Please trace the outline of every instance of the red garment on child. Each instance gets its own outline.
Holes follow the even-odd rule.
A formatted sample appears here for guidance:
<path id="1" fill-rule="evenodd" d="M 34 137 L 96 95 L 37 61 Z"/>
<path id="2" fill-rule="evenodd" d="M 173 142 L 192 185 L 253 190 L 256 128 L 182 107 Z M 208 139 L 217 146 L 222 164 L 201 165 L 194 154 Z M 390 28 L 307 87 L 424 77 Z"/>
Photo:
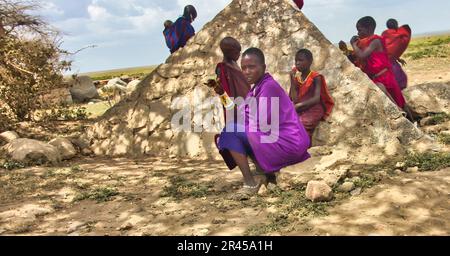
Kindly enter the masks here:
<path id="1" fill-rule="evenodd" d="M 396 80 L 394 74 L 392 70 L 392 65 L 387 54 L 385 42 L 383 37 L 377 35 L 373 35 L 367 38 L 361 39 L 358 42 L 358 47 L 363 51 L 375 40 L 381 40 L 383 47 L 383 52 L 373 52 L 367 59 L 358 61 L 363 72 L 367 74 L 371 78 L 373 82 L 383 84 L 388 92 L 392 97 L 396 103 L 400 108 L 404 108 L 406 101 Z"/>

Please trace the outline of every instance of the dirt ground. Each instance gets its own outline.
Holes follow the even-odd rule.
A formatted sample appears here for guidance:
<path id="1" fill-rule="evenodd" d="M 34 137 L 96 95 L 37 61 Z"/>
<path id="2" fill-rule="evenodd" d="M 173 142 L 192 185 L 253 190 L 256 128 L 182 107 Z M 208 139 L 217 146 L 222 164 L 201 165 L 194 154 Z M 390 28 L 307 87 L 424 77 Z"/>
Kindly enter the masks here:
<path id="1" fill-rule="evenodd" d="M 12 170 L 0 169 L 0 235 L 66 235 L 75 236 L 98 235 L 137 235 L 141 236 L 170 235 L 388 235 L 450 235 L 450 168 L 432 172 L 408 173 L 391 170 L 368 174 L 369 179 L 359 182 L 360 193 L 336 193 L 334 201 L 327 203 L 311 203 L 304 197 L 305 185 L 292 178 L 300 173 L 285 172 L 280 177 L 280 189 L 265 192 L 247 201 L 237 201 L 229 198 L 242 186 L 241 176 L 238 171 L 230 172 L 222 162 L 151 157 L 143 159 L 116 159 L 80 157 L 72 161 L 49 167 L 43 166 Z M 406 69 L 410 79 L 410 86 L 423 83 L 450 81 L 450 58 L 410 61 Z M 69 122 L 63 124 L 59 123 L 51 128 L 37 130 L 25 124 L 22 128 L 34 139 L 47 139 L 58 133 L 63 134 L 81 132 L 90 122 Z M 317 156 L 301 165 L 298 171 L 307 173 L 321 158 Z"/>
<path id="2" fill-rule="evenodd" d="M 408 74 L 409 84 L 411 86 L 427 83 L 435 83 L 450 82 L 450 58 L 425 58 L 427 59 L 411 60 L 407 60 L 407 64 L 404 68 L 406 73 Z"/>
<path id="3" fill-rule="evenodd" d="M 311 203 L 304 199 L 304 186 L 290 182 L 295 173 L 282 173 L 280 190 L 268 191 L 247 201 L 236 201 L 229 198 L 241 185 L 241 177 L 237 171 L 230 172 L 218 161 L 207 162 L 203 161 L 153 158 L 135 160 L 125 159 L 108 159 L 92 158 L 69 162 L 59 167 L 37 167 L 8 172 L 1 172 L 0 179 L 1 188 L 0 231 L 1 235 L 107 235 L 111 236 L 120 235 L 281 235 L 450 235 L 450 209 L 449 198 L 450 168 L 434 172 L 410 174 L 405 173 L 384 175 L 372 188 L 363 188 L 361 195 L 336 194 L 336 199 L 330 203 Z M 312 159 L 301 168 L 307 170 L 309 165 L 320 159 Z"/>

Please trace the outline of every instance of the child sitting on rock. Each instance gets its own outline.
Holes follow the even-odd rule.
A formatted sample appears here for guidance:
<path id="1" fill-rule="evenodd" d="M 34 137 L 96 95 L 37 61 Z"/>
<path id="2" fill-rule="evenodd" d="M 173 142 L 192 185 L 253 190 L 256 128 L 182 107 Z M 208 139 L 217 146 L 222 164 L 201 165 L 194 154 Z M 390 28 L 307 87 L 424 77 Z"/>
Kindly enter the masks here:
<path id="1" fill-rule="evenodd" d="M 313 62 L 313 55 L 308 49 L 302 49 L 297 52 L 295 59 L 295 66 L 290 74 L 291 85 L 290 92 L 290 97 L 294 104 L 300 120 L 311 138 L 312 138 L 315 129 L 319 124 L 323 120 L 331 114 L 334 104 L 333 100 L 329 93 L 324 76 L 317 72 L 311 70 L 311 66 Z"/>

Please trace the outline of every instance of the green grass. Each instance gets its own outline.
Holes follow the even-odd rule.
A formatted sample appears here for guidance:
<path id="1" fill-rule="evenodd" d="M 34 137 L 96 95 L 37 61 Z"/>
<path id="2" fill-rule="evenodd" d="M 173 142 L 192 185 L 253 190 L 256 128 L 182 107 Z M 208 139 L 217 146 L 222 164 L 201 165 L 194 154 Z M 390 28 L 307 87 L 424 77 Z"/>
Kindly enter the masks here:
<path id="1" fill-rule="evenodd" d="M 274 196 L 279 199 L 274 203 L 265 202 L 262 205 L 257 199 L 255 202 L 259 207 L 266 208 L 272 205 L 277 208 L 277 213 L 271 214 L 268 215 L 268 222 L 255 225 L 249 226 L 244 235 L 249 235 L 253 236 L 264 235 L 273 232 L 286 231 L 290 231 L 289 225 L 306 218 L 324 216 L 328 215 L 327 209 L 329 206 L 334 204 L 334 202 L 324 202 L 314 203 L 307 199 L 305 194 L 306 188 L 304 185 L 299 185 L 293 184 L 292 189 L 285 191 L 278 189 L 270 192 L 272 196 Z"/>
<path id="2" fill-rule="evenodd" d="M 443 123 L 449 120 L 450 120 L 450 115 L 445 113 L 438 113 L 430 115 L 431 119 L 428 121 L 428 125 L 435 125 Z"/>
<path id="3" fill-rule="evenodd" d="M 93 72 L 81 74 L 79 75 L 86 75 L 90 77 L 95 81 L 102 80 L 106 80 L 111 79 L 115 77 L 119 77 L 125 75 L 127 75 L 131 77 L 137 77 L 141 78 L 152 72 L 156 67 L 157 66 L 147 66 L 143 67 L 136 67 L 130 68 L 118 69 L 103 71 Z"/>
<path id="4" fill-rule="evenodd" d="M 355 186 L 355 187 L 359 187 L 365 189 L 370 188 L 377 184 L 378 182 L 377 178 L 373 175 L 371 175 L 363 173 L 358 177 L 361 179 L 359 179 L 354 182 Z"/>
<path id="5" fill-rule="evenodd" d="M 438 36 L 434 36 L 430 37 L 418 38 L 412 40 L 407 51 L 404 56 L 411 59 L 415 60 L 434 57 L 435 58 L 446 58 L 450 56 L 450 35 L 442 35 Z"/>
<path id="6" fill-rule="evenodd" d="M 19 162 L 18 162 L 11 160 L 6 160 L 1 166 L 0 164 L 0 168 L 6 169 L 7 170 L 11 170 L 25 168 L 26 166 L 26 164 Z"/>
<path id="7" fill-rule="evenodd" d="M 96 118 L 103 115 L 107 110 L 111 108 L 111 106 L 106 101 L 104 102 L 100 102 L 92 104 L 90 104 L 82 105 L 86 108 L 86 112 L 90 113 L 89 114 L 89 118 Z"/>
<path id="8" fill-rule="evenodd" d="M 171 197 L 177 200 L 185 199 L 190 197 L 197 198 L 201 198 L 211 194 L 214 183 L 210 182 L 204 184 L 200 183 L 195 183 L 187 181 L 185 178 L 176 176 L 177 177 L 170 177 L 169 179 L 170 185 L 165 187 L 164 187 L 161 197 Z"/>
<path id="9" fill-rule="evenodd" d="M 442 143 L 446 145 L 450 145 L 450 135 L 446 134 L 439 134 L 438 136 L 438 140 Z"/>
<path id="10" fill-rule="evenodd" d="M 73 200 L 75 202 L 89 199 L 97 201 L 98 203 L 110 201 L 113 197 L 119 194 L 119 193 L 115 188 L 103 187 L 104 188 L 99 188 L 89 191 L 83 192 L 77 195 Z"/>
<path id="11" fill-rule="evenodd" d="M 411 154 L 406 158 L 405 163 L 405 168 L 410 167 L 419 167 L 420 172 L 421 171 L 434 171 L 442 169 L 450 166 L 450 153 L 425 153 L 421 154 Z"/>

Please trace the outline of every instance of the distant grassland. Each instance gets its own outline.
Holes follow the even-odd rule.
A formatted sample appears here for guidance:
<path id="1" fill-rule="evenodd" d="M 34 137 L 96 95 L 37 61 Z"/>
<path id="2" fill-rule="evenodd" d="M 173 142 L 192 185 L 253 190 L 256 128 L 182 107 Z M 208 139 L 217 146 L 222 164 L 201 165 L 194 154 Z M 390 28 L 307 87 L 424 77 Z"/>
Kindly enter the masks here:
<path id="1" fill-rule="evenodd" d="M 413 60 L 428 58 L 446 58 L 450 57 L 450 35 L 441 35 L 424 37 L 414 38 L 411 42 L 407 51 L 404 56 Z"/>
<path id="2" fill-rule="evenodd" d="M 415 60 L 427 58 L 446 58 L 450 57 L 450 34 L 446 34 L 444 35 L 438 35 L 421 37 L 413 38 L 411 42 L 409 47 L 404 56 L 409 59 Z M 142 78 L 152 72 L 157 66 L 146 66 L 142 67 L 138 67 L 119 69 L 104 71 L 85 73 L 80 75 L 86 75 L 90 77 L 95 81 L 102 80 L 107 80 L 115 77 L 119 77 L 123 75 L 127 75 L 131 77 L 137 77 Z"/>
<path id="3" fill-rule="evenodd" d="M 81 75 L 85 75 L 90 77 L 95 81 L 102 80 L 106 80 L 125 75 L 127 75 L 131 77 L 137 77 L 142 78 L 152 72 L 157 66 L 146 66 L 142 67 L 136 67 L 130 68 L 118 69 L 103 71 L 94 72 L 79 74 Z"/>

